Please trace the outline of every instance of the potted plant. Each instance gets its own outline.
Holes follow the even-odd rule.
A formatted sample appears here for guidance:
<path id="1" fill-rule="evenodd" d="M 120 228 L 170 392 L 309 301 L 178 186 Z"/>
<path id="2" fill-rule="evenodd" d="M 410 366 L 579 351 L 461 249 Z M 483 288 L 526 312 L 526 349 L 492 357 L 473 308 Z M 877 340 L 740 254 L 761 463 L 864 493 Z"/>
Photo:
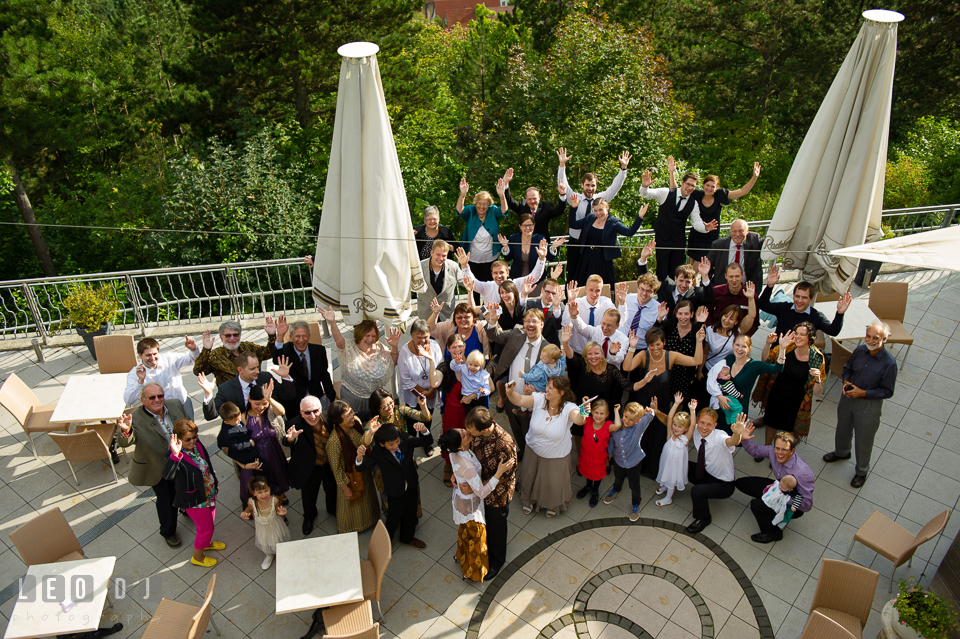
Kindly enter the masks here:
<path id="1" fill-rule="evenodd" d="M 111 285 L 106 284 L 95 289 L 87 283 L 78 282 L 71 285 L 69 294 L 63 299 L 63 304 L 67 312 L 70 323 L 74 326 L 86 345 L 92 357 L 96 360 L 93 338 L 98 335 L 110 334 L 110 323 L 118 312 L 120 304 L 116 297 L 114 289 Z"/>
<path id="2" fill-rule="evenodd" d="M 925 590 L 911 578 L 908 580 L 900 579 L 898 597 L 893 601 L 894 617 L 894 626 L 900 638 L 949 639 L 951 630 L 958 628 L 958 617 L 951 603 L 941 596 Z"/>

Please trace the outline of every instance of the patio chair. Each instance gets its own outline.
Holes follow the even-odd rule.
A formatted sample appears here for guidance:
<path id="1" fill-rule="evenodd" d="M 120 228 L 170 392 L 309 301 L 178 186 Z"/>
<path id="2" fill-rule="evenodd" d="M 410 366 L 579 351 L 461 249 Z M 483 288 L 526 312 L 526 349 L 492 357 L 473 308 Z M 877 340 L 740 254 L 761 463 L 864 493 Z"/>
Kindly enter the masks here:
<path id="1" fill-rule="evenodd" d="M 855 636 L 841 626 L 841 625 L 818 612 L 812 612 L 804 629 L 800 639 L 855 639 Z"/>
<path id="2" fill-rule="evenodd" d="M 830 373 L 834 375 L 839 379 L 842 379 L 843 369 L 852 352 L 845 347 L 839 342 L 835 338 L 831 337 L 831 350 Z"/>
<path id="3" fill-rule="evenodd" d="M 823 559 L 813 600 L 811 606 L 811 612 L 818 612 L 841 626 L 857 639 L 862 639 L 862 632 L 869 617 L 879 577 L 878 572 L 850 563 L 828 559 Z"/>
<path id="4" fill-rule="evenodd" d="M 368 548 L 368 559 L 361 562 L 361 570 L 362 588 L 365 599 L 377 601 L 378 616 L 382 619 L 382 614 L 379 603 L 383 579 L 388 565 L 392 558 L 392 544 L 383 521 L 379 520 L 372 534 Z M 331 627 L 327 625 L 328 632 Z"/>
<path id="5" fill-rule="evenodd" d="M 637 280 L 631 280 L 624 282 L 618 282 L 617 285 L 618 287 L 621 284 L 627 284 L 627 293 L 630 294 L 630 293 L 637 294 Z M 615 293 L 615 288 L 614 291 Z"/>
<path id="6" fill-rule="evenodd" d="M 9 411 L 21 426 L 28 438 L 32 447 L 35 458 L 39 459 L 33 437 L 34 432 L 68 431 L 70 423 L 51 423 L 50 419 L 57 404 L 43 405 L 32 391 L 12 372 L 0 389 L 0 404 Z"/>
<path id="7" fill-rule="evenodd" d="M 86 430 L 71 434 L 49 433 L 50 436 L 62 451 L 77 485 L 79 487 L 79 482 L 71 462 L 87 462 L 107 459 L 113 471 L 115 483 L 119 483 L 118 478 L 111 454 L 107 445 L 96 430 Z"/>
<path id="8" fill-rule="evenodd" d="M 601 291 L 601 296 L 604 296 L 613 299 L 611 293 L 611 289 L 609 284 L 604 284 Z M 579 291 L 578 297 L 584 297 L 586 294 L 585 283 L 578 283 Z"/>
<path id="9" fill-rule="evenodd" d="M 323 345 L 323 335 L 321 326 L 319 322 L 308 322 L 310 333 L 309 343 L 319 345 Z M 288 330 L 284 337 L 284 343 L 291 341 L 292 330 Z"/>
<path id="10" fill-rule="evenodd" d="M 873 313 L 890 327 L 890 336 L 885 343 L 892 344 L 906 344 L 907 348 L 902 360 L 904 363 L 914 340 L 913 336 L 906 330 L 903 324 L 907 302 L 908 292 L 908 286 L 906 282 L 872 282 L 870 288 L 868 306 Z"/>
<path id="11" fill-rule="evenodd" d="M 94 348 L 100 374 L 127 373 L 137 366 L 138 360 L 132 335 L 104 335 L 94 337 Z"/>
<path id="12" fill-rule="evenodd" d="M 325 629 L 324 639 L 379 639 L 379 624 L 374 622 L 372 616 L 372 608 L 368 599 L 361 602 L 334 606 L 324 609 L 322 613 Z"/>
<path id="13" fill-rule="evenodd" d="M 213 625 L 215 633 L 219 636 L 220 632 L 212 616 L 212 609 L 211 602 L 216 582 L 216 576 L 215 572 L 211 577 L 207 587 L 203 604 L 199 607 L 165 598 L 162 599 L 141 639 L 170 639 L 174 638 L 193 639 L 198 639 L 204 636 L 208 623 Z"/>
<path id="14" fill-rule="evenodd" d="M 859 542 L 877 553 L 893 562 L 893 570 L 890 580 L 889 592 L 893 592 L 896 569 L 905 563 L 912 566 L 912 558 L 918 547 L 942 533 L 952 512 L 948 509 L 933 518 L 915 535 L 881 513 L 875 510 L 855 534 L 849 546 L 845 559 L 848 559 L 855 543 Z"/>
<path id="15" fill-rule="evenodd" d="M 9 535 L 26 566 L 72 561 L 85 559 L 83 549 L 59 507 L 37 516 L 19 527 Z"/>

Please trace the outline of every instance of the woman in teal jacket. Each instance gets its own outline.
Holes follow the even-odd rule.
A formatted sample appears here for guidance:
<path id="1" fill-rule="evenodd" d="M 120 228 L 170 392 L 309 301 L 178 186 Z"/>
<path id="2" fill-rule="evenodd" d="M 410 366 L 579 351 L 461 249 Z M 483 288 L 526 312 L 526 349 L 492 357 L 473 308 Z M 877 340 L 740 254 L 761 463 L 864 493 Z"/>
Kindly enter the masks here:
<path id="1" fill-rule="evenodd" d="M 463 206 L 469 187 L 466 179 L 462 178 L 460 184 L 460 193 L 457 204 L 458 215 L 465 221 L 465 226 L 461 239 L 461 246 L 469 255 L 469 266 L 474 278 L 479 281 L 492 281 L 491 266 L 499 252 L 498 236 L 500 232 L 498 221 L 507 216 L 507 207 L 504 194 L 506 186 L 502 179 L 498 180 L 497 191 L 500 197 L 501 207 L 494 205 L 492 195 L 486 191 L 480 191 L 474 197 L 472 205 Z"/>

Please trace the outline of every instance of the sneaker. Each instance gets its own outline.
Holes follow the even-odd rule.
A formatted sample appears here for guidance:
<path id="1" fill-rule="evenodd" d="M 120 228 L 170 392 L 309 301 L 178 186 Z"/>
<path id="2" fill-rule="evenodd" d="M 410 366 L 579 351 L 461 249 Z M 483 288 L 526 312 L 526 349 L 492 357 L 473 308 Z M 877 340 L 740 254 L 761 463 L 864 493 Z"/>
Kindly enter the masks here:
<path id="1" fill-rule="evenodd" d="M 663 486 L 659 486 L 657 490 L 656 491 L 656 495 L 660 495 L 665 494 L 667 489 Z"/>
<path id="2" fill-rule="evenodd" d="M 633 504 L 632 511 L 630 517 L 631 522 L 636 522 L 640 518 L 639 509 L 639 504 Z"/>
<path id="3" fill-rule="evenodd" d="M 594 507 L 598 504 L 599 500 L 599 496 L 597 491 L 591 493 L 591 495 L 589 503 L 590 507 Z"/>
<path id="4" fill-rule="evenodd" d="M 619 493 L 618 489 L 611 488 L 608 494 L 603 499 L 604 503 L 609 505 L 615 500 Z"/>
<path id="5" fill-rule="evenodd" d="M 590 494 L 590 488 L 589 486 L 585 486 L 579 490 L 576 496 L 579 499 L 583 499 L 589 492 Z"/>
<path id="6" fill-rule="evenodd" d="M 661 507 L 669 505 L 672 503 L 672 500 L 667 500 L 663 499 L 665 500 L 658 500 L 655 502 L 658 507 Z"/>
<path id="7" fill-rule="evenodd" d="M 266 555 L 266 556 L 261 565 L 261 568 L 264 570 L 268 569 L 273 563 L 274 555 Z"/>

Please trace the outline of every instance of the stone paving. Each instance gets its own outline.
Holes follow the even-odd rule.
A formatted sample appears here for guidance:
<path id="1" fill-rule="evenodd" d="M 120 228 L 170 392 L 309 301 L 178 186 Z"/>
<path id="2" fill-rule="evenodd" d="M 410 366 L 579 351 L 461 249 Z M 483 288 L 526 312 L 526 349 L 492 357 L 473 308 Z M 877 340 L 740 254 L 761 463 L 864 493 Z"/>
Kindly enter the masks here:
<path id="1" fill-rule="evenodd" d="M 749 541 L 756 525 L 743 494 L 713 505 L 713 524 L 694 539 L 682 530 L 691 521 L 689 489 L 675 496 L 673 505 L 661 509 L 653 503 L 654 482 L 643 479 L 642 520 L 631 525 L 622 501 L 590 508 L 586 500 L 574 500 L 567 511 L 553 519 L 524 515 L 516 503 L 509 514 L 508 564 L 495 581 L 479 585 L 463 581 L 452 558 L 455 541 L 449 492 L 441 483 L 442 463 L 438 454 L 420 461 L 423 513 L 417 535 L 429 545 L 425 551 L 397 545 L 382 589 L 382 638 L 535 637 L 614 639 L 625 637 L 798 637 L 805 623 L 822 558 L 842 558 L 855 530 L 877 509 L 914 532 L 944 508 L 955 509 L 960 491 L 960 275 L 926 270 L 882 277 L 911 283 L 906 324 L 917 340 L 900 372 L 895 396 L 885 403 L 870 476 L 863 489 L 851 489 L 852 462 L 825 465 L 819 458 L 832 448 L 839 387 L 831 376 L 822 402 L 816 403 L 810 439 L 797 450 L 818 475 L 813 512 L 789 525 L 783 541 L 761 547 Z M 21 429 L 6 411 L 0 411 L 0 589 L 0 612 L 7 621 L 13 608 L 14 583 L 26 569 L 7 535 L 40 512 L 59 506 L 84 545 L 87 556 L 117 556 L 116 574 L 140 579 L 159 574 L 163 596 L 199 605 L 211 572 L 218 574 L 213 615 L 224 637 L 301 637 L 309 625 L 310 612 L 275 616 L 275 566 L 261 571 L 262 554 L 253 546 L 253 525 L 227 506 L 238 492 L 238 481 L 221 452 L 214 456 L 224 506 L 218 509 L 215 538 L 227 544 L 212 572 L 190 564 L 192 522 L 180 518 L 181 549 L 169 549 L 159 535 L 150 491 L 143 493 L 125 482 L 130 458 L 120 457 L 120 485 L 114 484 L 107 463 L 75 465 L 80 482 L 78 490 L 60 453 L 46 435 L 36 437 L 40 460 L 34 459 Z M 32 351 L 0 352 L 0 377 L 16 372 L 46 404 L 56 402 L 69 375 L 97 374 L 96 366 L 83 347 L 45 349 L 46 362 L 38 365 Z M 953 517 L 943 537 L 920 548 L 910 569 L 900 568 L 899 576 L 912 575 L 927 584 L 960 528 L 960 518 Z M 892 564 L 858 545 L 851 560 L 879 571 L 882 576 L 864 637 L 876 637 Z M 127 597 L 106 611 L 103 623 L 112 623 L 111 614 L 126 624 L 118 639 L 141 635 L 154 607 Z M 734 460 L 738 476 L 770 473 L 769 467 L 738 451 Z M 293 539 L 302 538 L 299 493 L 291 490 L 290 529 Z M 199 423 L 203 444 L 215 450 L 216 423 Z M 313 536 L 335 533 L 335 521 L 329 517 L 318 522 Z M 161 339 L 164 351 L 182 349 L 182 339 Z M 245 339 L 263 340 L 262 331 L 245 331 Z M 369 541 L 370 532 L 359 535 L 362 550 Z M 574 493 L 583 483 L 574 477 Z"/>

